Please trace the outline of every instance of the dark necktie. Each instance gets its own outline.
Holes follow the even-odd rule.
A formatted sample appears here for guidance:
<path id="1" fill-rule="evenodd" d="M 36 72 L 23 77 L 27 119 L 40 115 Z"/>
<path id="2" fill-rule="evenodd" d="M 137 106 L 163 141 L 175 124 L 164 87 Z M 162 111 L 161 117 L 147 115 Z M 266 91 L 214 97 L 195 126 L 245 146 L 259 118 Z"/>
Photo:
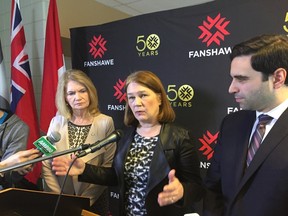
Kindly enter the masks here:
<path id="1" fill-rule="evenodd" d="M 262 114 L 258 117 L 259 121 L 252 137 L 251 140 L 248 150 L 247 158 L 246 163 L 247 161 L 247 167 L 249 166 L 253 158 L 261 144 L 263 137 L 265 133 L 265 129 L 267 124 L 273 119 L 272 117 L 267 115 Z"/>

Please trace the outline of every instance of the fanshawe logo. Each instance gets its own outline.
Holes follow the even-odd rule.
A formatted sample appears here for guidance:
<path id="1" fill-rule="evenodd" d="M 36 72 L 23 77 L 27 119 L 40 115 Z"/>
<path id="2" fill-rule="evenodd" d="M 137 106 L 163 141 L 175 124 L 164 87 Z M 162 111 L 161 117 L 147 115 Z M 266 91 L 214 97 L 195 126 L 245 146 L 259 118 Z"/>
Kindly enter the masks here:
<path id="1" fill-rule="evenodd" d="M 118 100 L 120 103 L 124 101 L 125 103 L 126 99 L 126 92 L 124 92 L 125 81 L 123 81 L 120 79 L 118 79 L 118 83 L 117 81 L 114 87 L 115 91 L 114 95 Z"/>
<path id="2" fill-rule="evenodd" d="M 158 49 L 160 45 L 160 37 L 156 34 L 151 34 L 146 37 L 145 35 L 141 35 L 137 36 L 136 43 L 136 49 L 138 53 L 139 58 L 140 57 L 157 56 L 158 54 Z"/>
<path id="3" fill-rule="evenodd" d="M 126 97 L 126 93 L 124 89 L 126 80 L 122 81 L 123 80 L 119 79 L 118 80 L 114 86 L 113 86 L 115 91 L 114 96 L 119 102 L 119 103 L 123 103 L 127 101 Z M 125 105 L 123 104 L 120 104 L 116 105 L 108 105 L 107 109 L 109 110 L 124 111 L 125 109 Z"/>
<path id="4" fill-rule="evenodd" d="M 107 50 L 105 46 L 107 42 L 102 36 L 103 35 L 99 35 L 97 38 L 97 36 L 93 36 L 93 37 L 90 43 L 89 44 L 90 48 L 89 52 L 93 57 L 95 59 L 98 57 L 102 58 L 104 54 Z"/>
<path id="5" fill-rule="evenodd" d="M 208 48 L 212 43 L 216 43 L 219 47 L 222 40 L 223 42 L 226 36 L 230 34 L 226 29 L 226 28 L 230 22 L 231 21 L 227 21 L 225 17 L 221 17 L 221 16 L 220 12 L 214 19 L 209 16 L 207 16 L 207 20 L 205 21 L 203 21 L 203 25 L 197 27 L 202 31 L 202 33 L 198 39 L 201 39 L 204 44 L 205 42 Z"/>
<path id="6" fill-rule="evenodd" d="M 146 45 L 147 43 L 147 48 L 150 50 L 156 50 L 160 45 L 160 40 L 159 36 L 155 34 L 152 34 L 147 37 Z"/>
<path id="7" fill-rule="evenodd" d="M 207 131 L 206 134 L 203 134 L 203 137 L 198 139 L 201 143 L 203 145 L 199 148 L 199 152 L 200 150 L 205 157 L 206 155 L 207 160 L 210 160 L 212 157 L 214 152 L 212 146 L 212 145 L 216 143 L 219 132 L 218 132 L 215 134 L 214 135 Z"/>
<path id="8" fill-rule="evenodd" d="M 194 96 L 194 91 L 192 87 L 190 85 L 186 84 L 182 85 L 178 87 L 178 86 L 174 84 L 171 84 L 167 86 L 167 97 L 173 107 L 179 107 L 188 108 L 192 107 L 192 100 Z"/>
<path id="9" fill-rule="evenodd" d="M 106 40 L 101 36 L 103 35 L 96 36 L 94 35 L 90 42 L 88 43 L 90 50 L 89 48 L 89 52 L 91 55 L 95 60 L 91 61 L 84 61 L 84 67 L 88 67 L 105 66 L 109 66 L 114 65 L 114 59 L 102 59 L 104 55 L 107 50 L 106 46 L 107 40 Z"/>
<path id="10" fill-rule="evenodd" d="M 194 96 L 194 92 L 193 88 L 189 85 L 183 85 L 178 89 L 178 93 L 179 97 L 182 101 L 187 101 L 185 102 L 192 100 L 193 96 Z"/>
<path id="11" fill-rule="evenodd" d="M 225 36 L 230 35 L 230 32 L 228 32 L 227 28 L 230 22 L 225 17 L 221 17 L 220 13 L 214 18 L 209 17 L 211 16 L 207 16 L 207 20 L 203 21 L 203 25 L 198 26 L 198 27 L 202 32 L 198 39 L 202 40 L 202 42 L 206 44 L 207 48 L 208 47 L 213 44 L 220 46 L 222 40 L 223 42 L 225 38 Z M 233 48 L 229 47 L 217 47 L 215 48 L 211 48 L 200 50 L 192 50 L 188 52 L 188 57 L 191 58 L 210 57 L 223 55 L 227 55 L 231 54 Z"/>

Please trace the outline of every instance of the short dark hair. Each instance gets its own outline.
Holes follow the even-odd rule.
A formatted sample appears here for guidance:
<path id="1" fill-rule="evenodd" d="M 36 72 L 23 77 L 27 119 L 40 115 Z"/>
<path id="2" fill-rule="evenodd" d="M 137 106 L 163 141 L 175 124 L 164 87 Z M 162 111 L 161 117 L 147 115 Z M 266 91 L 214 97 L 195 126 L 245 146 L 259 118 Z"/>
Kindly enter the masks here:
<path id="1" fill-rule="evenodd" d="M 270 35 L 265 34 L 265 35 L 256 36 L 246 41 L 240 43 L 234 46 L 230 55 L 231 62 L 235 57 L 251 55 L 251 67 L 257 71 L 262 72 L 263 76 L 263 80 L 268 80 L 268 76 L 272 75 L 278 68 L 283 68 L 288 72 L 288 37 L 285 35 L 274 34 Z M 285 84 L 288 85 L 288 80 L 286 77 Z"/>

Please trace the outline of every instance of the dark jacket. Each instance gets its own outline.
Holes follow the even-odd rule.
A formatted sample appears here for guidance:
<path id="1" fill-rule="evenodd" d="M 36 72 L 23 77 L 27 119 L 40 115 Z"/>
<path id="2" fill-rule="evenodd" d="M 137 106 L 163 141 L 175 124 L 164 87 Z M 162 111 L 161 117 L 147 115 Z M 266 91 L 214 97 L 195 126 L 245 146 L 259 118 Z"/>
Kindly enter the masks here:
<path id="1" fill-rule="evenodd" d="M 287 125 L 288 119 L 288 108 L 279 118 L 266 137 L 257 152 L 248 168 L 244 171 L 248 145 L 250 135 L 256 116 L 255 112 L 249 111 L 241 111 L 228 115 L 223 121 L 219 135 L 212 163 L 207 173 L 206 184 L 209 190 L 204 201 L 204 216 L 258 216 L 287 215 L 288 209 L 287 201 L 288 197 L 288 129 Z"/>
<path id="2" fill-rule="evenodd" d="M 199 167 L 199 161 L 197 151 L 192 142 L 187 130 L 181 128 L 171 124 L 163 124 L 160 134 L 160 138 L 156 146 L 150 168 L 149 180 L 148 180 L 146 204 L 148 215 L 165 215 L 182 216 L 188 212 L 193 212 L 193 204 L 201 199 L 203 191 Z M 125 191 L 124 174 L 124 165 L 127 153 L 129 149 L 135 134 L 135 128 L 129 128 L 125 133 L 123 137 L 118 143 L 117 152 L 113 164 L 113 168 L 94 167 L 87 165 L 83 174 L 79 176 L 79 180 L 98 184 L 117 185 L 119 189 L 119 215 L 124 215 L 124 195 Z M 159 206 L 157 199 L 159 193 L 163 190 L 163 186 L 168 184 L 168 174 L 171 169 L 176 169 L 176 176 L 182 182 L 184 189 L 184 197 L 175 204 L 162 207 Z"/>

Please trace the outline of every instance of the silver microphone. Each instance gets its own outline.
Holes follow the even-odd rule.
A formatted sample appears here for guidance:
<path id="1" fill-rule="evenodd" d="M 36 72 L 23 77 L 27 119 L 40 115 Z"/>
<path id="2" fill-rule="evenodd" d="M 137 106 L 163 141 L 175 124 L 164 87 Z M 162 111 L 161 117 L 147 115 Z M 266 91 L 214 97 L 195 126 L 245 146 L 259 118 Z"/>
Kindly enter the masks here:
<path id="1" fill-rule="evenodd" d="M 117 142 L 123 135 L 123 134 L 122 130 L 116 130 L 113 132 L 105 138 L 101 140 L 96 142 L 93 144 L 89 144 L 88 143 L 88 147 L 85 148 L 87 149 L 81 151 L 77 153 L 76 154 L 77 158 L 82 157 L 90 153 L 92 153 L 111 143 L 113 142 Z M 83 144 L 86 146 L 87 144 Z"/>

